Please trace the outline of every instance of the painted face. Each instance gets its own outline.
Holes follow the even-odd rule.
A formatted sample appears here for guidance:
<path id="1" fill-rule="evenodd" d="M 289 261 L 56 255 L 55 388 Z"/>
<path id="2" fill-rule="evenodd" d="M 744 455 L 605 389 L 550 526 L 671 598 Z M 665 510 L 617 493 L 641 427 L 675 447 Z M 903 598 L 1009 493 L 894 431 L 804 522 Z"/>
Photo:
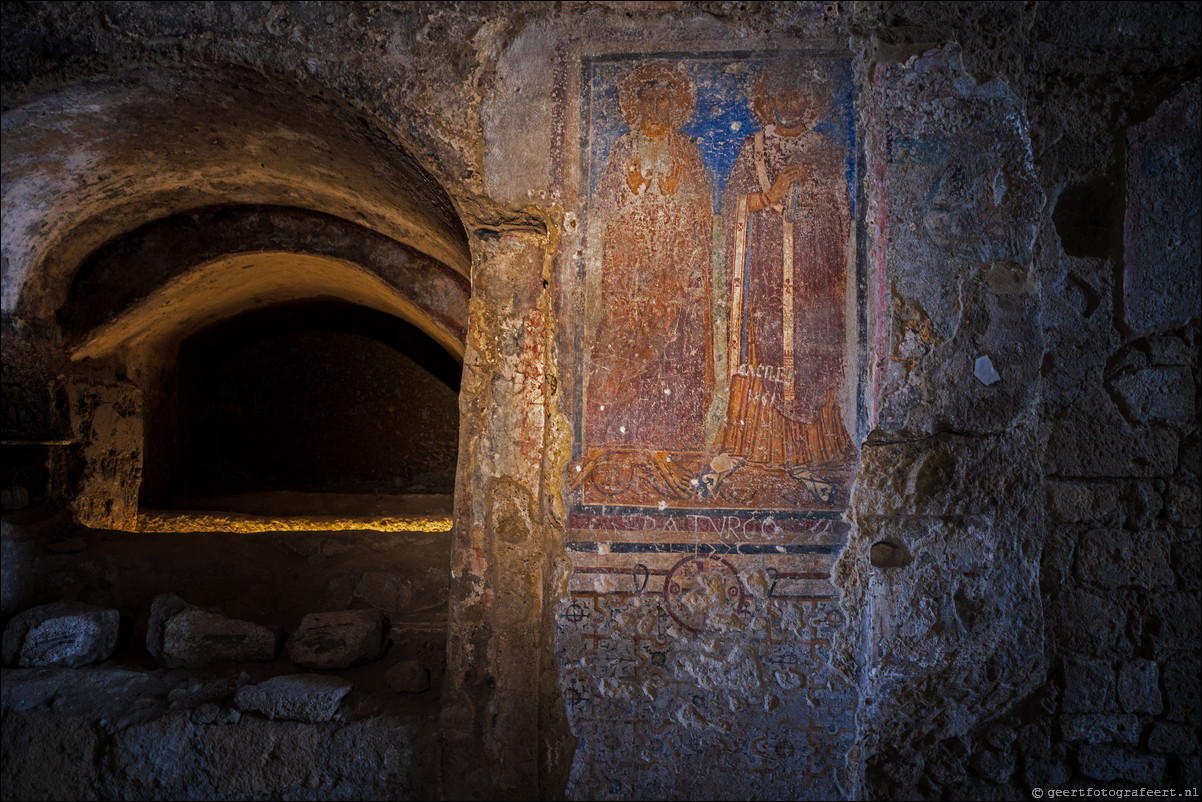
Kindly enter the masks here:
<path id="1" fill-rule="evenodd" d="M 660 137 L 666 135 L 670 129 L 670 123 L 671 111 L 675 96 L 673 88 L 660 82 L 646 84 L 639 92 L 639 107 L 642 124 L 642 130 L 645 135 L 652 137 Z"/>
<path id="2" fill-rule="evenodd" d="M 808 95 L 801 89 L 794 87 L 780 89 L 772 97 L 772 101 L 774 118 L 777 129 L 787 131 L 801 130 L 810 127 L 814 121 L 814 106 Z"/>

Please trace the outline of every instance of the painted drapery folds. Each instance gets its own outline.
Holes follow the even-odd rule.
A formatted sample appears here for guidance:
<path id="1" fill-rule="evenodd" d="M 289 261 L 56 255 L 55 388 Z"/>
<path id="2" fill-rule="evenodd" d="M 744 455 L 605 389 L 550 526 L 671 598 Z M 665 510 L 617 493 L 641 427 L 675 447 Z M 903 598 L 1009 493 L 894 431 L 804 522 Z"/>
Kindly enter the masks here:
<path id="1" fill-rule="evenodd" d="M 846 511 L 857 459 L 852 437 L 859 427 L 860 326 L 854 220 L 857 166 L 851 73 L 845 53 L 813 49 L 773 54 L 719 52 L 580 55 L 578 101 L 564 83 L 565 194 L 579 218 L 569 218 L 561 255 L 564 390 L 575 437 L 566 481 L 566 544 L 573 563 L 568 600 L 558 611 L 556 651 L 570 726 L 580 741 L 568 795 L 579 798 L 707 798 L 716 792 L 702 777 L 661 770 L 665 754 L 685 764 L 720 766 L 739 780 L 740 797 L 838 799 L 850 785 L 843 771 L 857 702 L 854 687 L 830 663 L 832 637 L 845 621 L 830 572 L 847 539 Z M 567 142 L 580 142 L 578 163 Z"/>
<path id="2" fill-rule="evenodd" d="M 699 452 L 704 449 L 704 421 L 712 392 L 710 277 L 712 185 L 696 143 L 678 129 L 694 111 L 694 86 L 684 73 L 666 64 L 652 62 L 633 69 L 620 85 L 619 100 L 623 117 L 630 129 L 612 147 L 595 194 L 595 211 L 605 227 L 601 250 L 601 320 L 592 338 L 588 398 L 596 413 L 587 416 L 586 437 L 592 449 L 634 452 L 670 448 Z"/>
<path id="3" fill-rule="evenodd" d="M 854 431 L 857 393 L 854 258 L 852 215 L 855 153 L 851 122 L 851 92 L 846 64 L 829 55 L 800 53 L 768 57 L 728 54 L 668 58 L 628 56 L 586 60 L 583 78 L 581 178 L 587 231 L 584 250 L 586 308 L 577 342 L 583 380 L 576 393 L 576 459 L 569 468 L 570 497 L 579 512 L 695 510 L 833 512 L 845 509 L 856 454 L 848 431 Z"/>

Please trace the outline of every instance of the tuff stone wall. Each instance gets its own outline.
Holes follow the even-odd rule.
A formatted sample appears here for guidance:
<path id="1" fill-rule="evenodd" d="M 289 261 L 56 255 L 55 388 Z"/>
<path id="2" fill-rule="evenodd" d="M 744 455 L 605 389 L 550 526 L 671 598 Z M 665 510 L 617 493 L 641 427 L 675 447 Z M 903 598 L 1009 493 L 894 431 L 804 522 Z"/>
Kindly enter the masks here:
<path id="1" fill-rule="evenodd" d="M 422 570 L 426 600 L 447 597 L 445 617 L 421 611 L 423 638 L 445 638 L 447 675 L 433 709 L 400 715 L 377 673 L 332 723 L 275 722 L 250 709 L 231 722 L 239 687 L 294 670 L 283 662 L 242 680 L 236 668 L 210 696 L 170 691 L 177 679 L 140 666 L 83 668 L 102 699 L 71 696 L 72 681 L 5 668 L 4 740 L 20 796 L 173 796 L 186 787 L 233 799 L 259 795 L 633 798 L 660 797 L 1028 798 L 1032 789 L 1199 786 L 1199 616 L 1198 5 L 1169 3 L 592 3 L 564 4 L 3 4 L 5 430 L 32 442 L 14 447 L 3 541 L 4 617 L 59 598 L 113 604 L 139 628 L 153 596 L 168 589 L 241 618 L 289 627 L 323 607 L 420 607 L 406 572 Z M 590 142 L 579 109 L 618 86 L 581 83 L 582 65 L 666 61 L 687 67 L 720 54 L 731 63 L 802 51 L 846 63 L 853 165 L 848 365 L 853 474 L 822 532 L 749 514 L 729 533 L 694 510 L 584 538 L 573 503 L 582 361 L 571 334 L 589 319 L 589 200 L 578 192 Z M 448 552 L 408 555 L 403 537 L 384 538 L 365 553 L 352 536 L 188 536 L 186 548 L 152 536 L 79 528 L 56 513 L 111 528 L 136 515 L 142 456 L 139 398 L 180 333 L 169 324 L 173 281 L 196 281 L 196 310 L 220 319 L 251 304 L 232 280 L 236 244 L 206 239 L 158 275 L 153 260 L 111 260 L 112 287 L 137 286 L 111 318 L 74 329 L 70 291 L 79 265 L 149 224 L 228 203 L 242 231 L 268 230 L 260 285 L 271 301 L 332 296 L 424 321 L 464 354 L 455 525 Z M 306 569 L 304 594 L 333 604 L 277 606 L 297 564 Z M 125 721 L 105 711 L 146 698 L 181 702 Z M 233 755 L 280 755 L 283 743 L 314 759 L 248 764 Z M 703 581 L 675 597 L 669 579 L 692 564 Z M 389 767 L 384 774 L 348 761 L 363 743 Z M 287 253 L 303 282 L 271 284 Z M 61 753 L 93 756 L 64 771 Z"/>
<path id="2" fill-rule="evenodd" d="M 881 529 L 882 541 L 902 550 L 875 568 L 869 530 L 859 557 L 872 612 L 866 621 L 869 684 L 882 681 L 865 718 L 865 793 L 873 797 L 962 795 L 1020 798 L 1034 788 L 1130 785 L 1190 787 L 1198 773 L 1196 757 L 1183 756 L 1192 735 L 1170 747 L 1163 708 L 1170 696 L 1193 698 L 1198 684 L 1153 678 L 1153 673 L 1198 659 L 1198 604 L 1179 595 L 1196 582 L 1194 562 L 1174 555 L 1197 539 L 1188 502 L 1168 507 L 1177 481 L 1195 482 L 1198 351 L 1185 358 L 1198 326 L 1194 312 L 1159 317 L 1152 332 L 1134 325 L 1122 287 L 1131 285 L 1131 217 L 1140 197 L 1133 153 L 1145 120 L 1189 113 L 1191 47 L 1151 67 L 1133 41 L 1164 41 L 1152 18 L 1185 11 L 1164 6 L 1103 30 L 1059 25 L 1068 7 L 1054 6 L 999 18 L 994 7 L 961 10 L 975 25 L 956 24 L 965 66 L 974 75 L 1004 74 L 1022 110 L 996 119 L 1029 123 L 1030 192 L 1047 203 L 1008 207 L 1029 216 L 1035 249 L 1026 251 L 1012 234 L 1000 241 L 1009 252 L 977 274 L 983 295 L 961 282 L 954 311 L 971 330 L 969 352 L 933 363 L 976 384 L 948 397 L 955 375 L 934 383 L 935 396 L 906 414 L 925 433 L 865 442 L 865 467 L 877 453 L 891 468 L 878 486 L 862 468 L 856 517 Z M 908 301 L 904 292 L 893 301 L 903 333 L 879 359 L 911 374 L 942 346 L 940 315 Z M 1120 28 L 1135 39 L 1104 66 L 1088 56 Z M 1179 173 L 1196 175 L 1196 155 L 1177 157 L 1184 142 L 1168 137 L 1158 146 Z M 905 20 L 915 38 L 933 37 L 948 24 L 917 9 Z M 983 540 L 974 528 L 975 499 L 988 499 L 1001 526 Z M 1180 276 L 1157 287 L 1148 306 L 1165 310 L 1193 279 Z M 1089 85 L 1099 111 L 1089 115 L 1054 99 Z M 970 168 L 987 167 L 1004 140 L 992 132 L 967 161 Z M 941 670 L 957 653 L 971 655 L 972 664 L 916 688 L 918 677 Z M 1186 224 L 1164 238 L 1189 252 L 1197 238 L 1196 224 Z M 1154 386 L 1168 402 L 1152 415 L 1144 395 Z M 1010 31 L 1015 45 L 1000 48 L 987 30 Z M 929 56 L 907 64 L 899 81 L 910 81 Z M 954 261 L 942 256 L 938 275 L 955 280 Z M 981 355 L 989 356 L 998 376 L 979 373 Z M 957 698 L 965 679 L 975 688 L 968 704 Z M 921 146 L 902 161 L 926 162 Z M 1004 580 L 986 578 L 1009 561 Z M 922 265 L 922 257 L 907 259 L 907 274 Z M 976 396 L 973 406 L 941 411 Z M 1159 219 L 1192 220 L 1189 211 Z M 1002 66 L 1022 54 L 1023 68 Z M 1194 378 L 1174 383 L 1175 369 Z M 889 66 L 881 84 L 900 71 Z M 1139 370 L 1144 379 L 1124 385 Z M 933 386 L 918 381 L 915 394 Z"/>

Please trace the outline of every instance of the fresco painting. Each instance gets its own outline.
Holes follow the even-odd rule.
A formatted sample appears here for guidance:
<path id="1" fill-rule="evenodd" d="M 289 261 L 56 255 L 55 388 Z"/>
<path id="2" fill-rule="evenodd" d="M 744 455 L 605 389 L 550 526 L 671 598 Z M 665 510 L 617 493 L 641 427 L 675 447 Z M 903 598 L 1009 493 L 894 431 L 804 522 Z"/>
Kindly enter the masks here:
<path id="1" fill-rule="evenodd" d="M 739 777 L 749 797 L 837 799 L 849 783 L 844 771 L 857 701 L 853 684 L 831 663 L 834 634 L 845 622 L 831 572 L 848 539 L 847 507 L 858 456 L 851 440 L 859 423 L 861 322 L 854 226 L 857 165 L 851 74 L 846 52 L 814 49 L 784 53 L 681 53 L 585 55 L 579 62 L 579 104 L 563 106 L 579 123 L 579 167 L 565 166 L 581 235 L 562 251 L 565 396 L 573 417 L 573 457 L 567 467 L 567 545 L 573 564 L 568 597 L 557 612 L 557 654 L 568 716 L 579 743 L 568 795 L 586 799 L 709 797 L 714 789 L 673 772 L 666 787 L 664 762 L 719 766 Z"/>
<path id="2" fill-rule="evenodd" d="M 585 220 L 586 308 L 578 341 L 582 383 L 577 392 L 575 460 L 569 468 L 569 492 L 578 512 L 610 509 L 839 511 L 845 509 L 856 456 L 848 430 L 854 430 L 857 392 L 853 218 L 855 163 L 850 73 L 845 60 L 819 53 L 762 55 L 714 54 L 677 57 L 625 55 L 587 60 L 582 73 L 581 176 Z"/>
<path id="3" fill-rule="evenodd" d="M 586 437 L 592 449 L 632 450 L 666 448 L 700 453 L 704 448 L 704 422 L 713 389 L 710 273 L 713 188 L 696 143 L 679 130 L 695 106 L 695 89 L 685 73 L 667 64 L 652 62 L 633 69 L 621 84 L 619 99 L 622 115 L 630 128 L 612 147 L 593 198 L 597 216 L 605 223 L 601 252 L 601 321 L 592 338 L 587 396 L 594 413 L 587 416 Z"/>

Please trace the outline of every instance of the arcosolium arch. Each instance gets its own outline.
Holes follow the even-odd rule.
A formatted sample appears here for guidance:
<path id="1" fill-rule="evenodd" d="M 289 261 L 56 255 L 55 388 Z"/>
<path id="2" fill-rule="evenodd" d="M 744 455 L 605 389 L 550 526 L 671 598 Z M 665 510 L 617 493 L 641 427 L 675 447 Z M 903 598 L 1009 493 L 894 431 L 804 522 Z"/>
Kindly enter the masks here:
<path id="1" fill-rule="evenodd" d="M 103 526 L 127 526 L 135 516 L 141 467 L 141 410 L 152 411 L 185 339 L 208 326 L 275 304 L 319 299 L 341 301 L 400 318 L 414 325 L 461 362 L 470 292 L 468 239 L 445 190 L 414 158 L 362 115 L 338 103 L 238 70 L 203 72 L 140 72 L 69 87 L 6 111 L 3 122 L 3 310 L 6 331 L 49 357 L 44 377 L 62 385 L 80 481 L 92 484 L 81 496 L 108 496 L 104 503 L 76 505 L 81 522 Z M 108 417 L 128 425 L 97 422 L 97 410 L 108 407 Z"/>

